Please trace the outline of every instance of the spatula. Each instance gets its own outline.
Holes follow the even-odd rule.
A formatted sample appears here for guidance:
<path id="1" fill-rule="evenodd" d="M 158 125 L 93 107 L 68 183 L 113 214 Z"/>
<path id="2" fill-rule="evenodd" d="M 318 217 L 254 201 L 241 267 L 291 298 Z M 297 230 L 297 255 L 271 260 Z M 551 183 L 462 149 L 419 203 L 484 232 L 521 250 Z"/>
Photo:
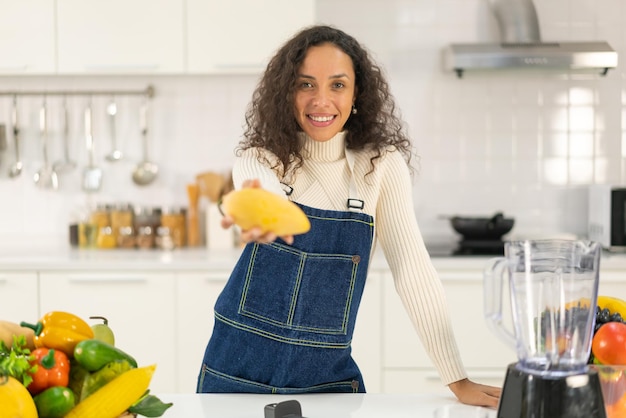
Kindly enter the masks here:
<path id="1" fill-rule="evenodd" d="M 86 146 L 88 157 L 88 163 L 83 172 L 83 190 L 87 192 L 96 192 L 100 190 L 102 182 L 102 170 L 94 164 L 94 142 L 92 124 L 92 114 L 91 101 L 85 110 L 84 121 L 85 128 Z"/>

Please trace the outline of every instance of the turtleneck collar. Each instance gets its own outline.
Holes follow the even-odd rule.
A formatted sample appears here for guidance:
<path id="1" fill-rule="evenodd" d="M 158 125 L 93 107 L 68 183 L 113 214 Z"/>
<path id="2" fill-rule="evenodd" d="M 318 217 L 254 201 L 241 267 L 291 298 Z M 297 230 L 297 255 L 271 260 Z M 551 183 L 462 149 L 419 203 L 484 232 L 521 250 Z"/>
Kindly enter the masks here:
<path id="1" fill-rule="evenodd" d="M 306 153 L 306 157 L 310 158 L 315 161 L 326 162 L 332 162 L 344 158 L 345 154 L 345 142 L 346 130 L 338 133 L 332 138 L 327 141 L 322 142 L 313 140 L 307 135 L 303 133 L 301 134 L 304 143 L 303 148 Z"/>

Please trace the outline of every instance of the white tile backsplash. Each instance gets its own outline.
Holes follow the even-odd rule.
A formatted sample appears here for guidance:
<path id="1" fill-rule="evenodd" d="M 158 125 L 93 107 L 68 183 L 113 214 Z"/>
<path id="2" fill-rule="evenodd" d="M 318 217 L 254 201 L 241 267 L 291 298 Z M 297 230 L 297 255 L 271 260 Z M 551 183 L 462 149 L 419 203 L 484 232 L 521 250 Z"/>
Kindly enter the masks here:
<path id="1" fill-rule="evenodd" d="M 586 186 L 592 182 L 626 183 L 626 92 L 623 66 L 605 76 L 532 72 L 497 72 L 465 75 L 463 80 L 441 70 L 441 49 L 451 42 L 496 42 L 499 38 L 498 28 L 486 0 L 317 0 L 317 21 L 338 26 L 358 38 L 369 50 L 388 75 L 391 87 L 419 155 L 415 177 L 415 205 L 422 232 L 427 238 L 455 237 L 448 222 L 438 216 L 458 214 L 489 215 L 500 209 L 516 219 L 515 236 L 530 236 L 561 232 L 584 234 L 586 227 Z M 12 135 L 8 134 L 10 148 L 0 155 L 0 239 L 66 244 L 68 223 L 79 207 L 97 202 L 127 202 L 160 206 L 188 204 L 185 187 L 200 170 L 228 171 L 234 158 L 233 149 L 241 137 L 245 111 L 258 76 L 235 75 L 231 76 L 0 77 L 0 90 L 79 89 L 141 89 L 152 83 L 157 91 L 150 109 L 150 157 L 161 166 L 157 182 L 145 188 L 132 184 L 131 171 L 142 156 L 137 111 L 139 101 L 133 97 L 119 97 L 118 140 L 126 159 L 114 165 L 103 160 L 110 147 L 105 107 L 110 97 L 94 97 L 97 163 L 105 170 L 102 192 L 88 197 L 80 189 L 81 172 L 86 162 L 81 120 L 87 97 L 71 97 L 71 154 L 79 168 L 60 177 L 61 189 L 57 192 L 38 190 L 31 177 L 41 165 L 41 148 L 37 126 L 37 110 L 42 98 L 30 97 L 20 99 L 25 169 L 20 179 L 9 179 L 7 172 L 13 160 Z M 618 0 L 534 0 L 544 41 L 607 40 L 620 54 L 620 61 L 626 60 L 625 2 Z M 50 99 L 50 154 L 54 160 L 62 157 L 60 98 Z M 0 96 L 0 123 L 9 123 L 10 98 Z"/>

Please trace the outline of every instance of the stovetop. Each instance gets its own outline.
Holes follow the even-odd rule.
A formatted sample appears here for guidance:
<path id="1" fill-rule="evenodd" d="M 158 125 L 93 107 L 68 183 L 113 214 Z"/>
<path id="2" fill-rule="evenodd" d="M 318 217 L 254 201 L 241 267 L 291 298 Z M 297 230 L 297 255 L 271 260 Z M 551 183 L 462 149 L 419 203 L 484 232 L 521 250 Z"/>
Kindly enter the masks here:
<path id="1" fill-rule="evenodd" d="M 427 249 L 431 257 L 475 256 L 504 256 L 504 241 L 500 240 L 460 240 L 456 242 L 444 243 L 426 243 Z"/>

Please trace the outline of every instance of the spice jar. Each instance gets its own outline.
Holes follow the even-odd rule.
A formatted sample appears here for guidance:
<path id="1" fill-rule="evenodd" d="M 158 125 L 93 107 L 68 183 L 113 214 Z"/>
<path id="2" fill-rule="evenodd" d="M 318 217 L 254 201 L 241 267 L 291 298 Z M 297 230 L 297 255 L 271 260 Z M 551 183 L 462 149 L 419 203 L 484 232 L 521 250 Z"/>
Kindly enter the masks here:
<path id="1" fill-rule="evenodd" d="M 136 235 L 135 244 L 138 248 L 145 249 L 149 249 L 154 248 L 157 229 L 160 226 L 161 208 L 141 207 L 135 208 L 134 225 Z"/>
<path id="2" fill-rule="evenodd" d="M 119 235 L 122 228 L 133 228 L 133 207 L 129 204 L 124 203 L 122 204 L 118 204 L 113 207 L 110 213 L 110 225 L 112 229 L 113 235 L 117 238 Z M 128 229 L 124 230 L 128 232 Z"/>
<path id="3" fill-rule="evenodd" d="M 111 206 L 103 204 L 98 204 L 95 209 L 91 212 L 90 219 L 90 223 L 94 229 L 92 231 L 88 226 L 85 228 L 85 232 L 90 232 L 94 233 L 95 238 L 93 242 L 97 248 L 104 248 L 99 245 L 100 241 L 100 233 L 105 234 L 105 228 L 110 227 L 110 218 Z"/>
<path id="4" fill-rule="evenodd" d="M 96 243 L 96 247 L 100 249 L 111 249 L 116 247 L 116 240 L 111 227 L 110 226 L 106 226 L 99 229 Z"/>
<path id="5" fill-rule="evenodd" d="M 186 246 L 186 213 L 185 208 L 177 207 L 171 207 L 169 208 L 163 209 L 161 216 L 161 222 L 160 220 L 161 227 L 168 228 L 174 247 L 180 248 Z"/>
<path id="6" fill-rule="evenodd" d="M 136 240 L 134 228 L 131 226 L 124 226 L 119 228 L 116 239 L 118 248 L 134 248 Z"/>
<path id="7" fill-rule="evenodd" d="M 103 227 L 110 226 L 110 216 L 111 206 L 104 204 L 98 204 L 94 210 L 91 213 L 90 219 L 92 224 L 94 224 L 98 230 Z"/>
<path id="8" fill-rule="evenodd" d="M 164 250 L 172 250 L 175 246 L 175 244 L 171 232 L 172 232 L 169 227 L 161 226 L 157 228 L 157 234 L 155 240 L 157 247 Z"/>

